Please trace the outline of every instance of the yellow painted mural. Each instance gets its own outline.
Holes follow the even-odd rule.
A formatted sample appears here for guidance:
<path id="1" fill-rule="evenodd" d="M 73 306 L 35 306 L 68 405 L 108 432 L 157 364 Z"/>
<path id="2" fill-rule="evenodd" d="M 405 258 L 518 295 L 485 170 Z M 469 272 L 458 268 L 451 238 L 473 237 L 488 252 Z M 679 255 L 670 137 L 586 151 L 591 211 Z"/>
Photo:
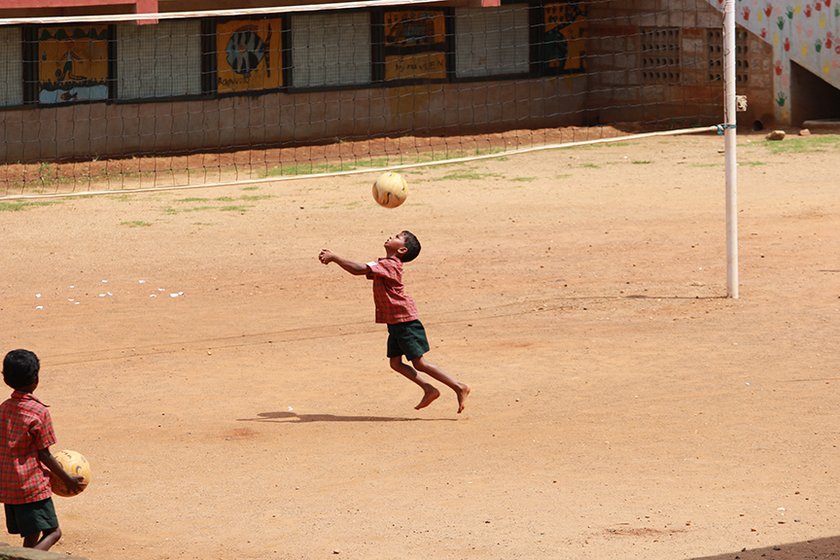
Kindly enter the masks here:
<path id="1" fill-rule="evenodd" d="M 426 52 L 406 55 L 385 56 L 385 81 L 411 79 L 446 79 L 446 55 L 442 52 Z"/>
<path id="2" fill-rule="evenodd" d="M 586 15 L 581 2 L 566 2 L 552 3 L 544 5 L 544 29 L 546 45 L 546 63 L 549 68 L 562 72 L 584 71 Z"/>
<path id="3" fill-rule="evenodd" d="M 407 11 L 399 10 L 397 11 L 386 11 L 384 15 L 385 37 L 385 47 L 408 47 L 440 45 L 445 44 L 445 16 L 442 10 L 417 10 Z"/>
<path id="4" fill-rule="evenodd" d="M 107 100 L 109 71 L 108 47 L 109 31 L 108 26 L 41 27 L 37 32 L 38 62 L 38 103 L 48 104 L 95 100 Z"/>
<path id="5" fill-rule="evenodd" d="M 282 17 L 256 20 L 231 20 L 218 23 L 216 29 L 217 51 L 216 55 L 217 67 L 217 89 L 218 93 L 253 91 L 283 87 L 282 66 L 282 48 L 281 33 Z"/>
<path id="6" fill-rule="evenodd" d="M 384 81 L 411 80 L 442 80 L 446 78 L 446 25 L 445 12 L 441 10 L 394 10 L 384 12 L 384 40 L 385 60 Z"/>

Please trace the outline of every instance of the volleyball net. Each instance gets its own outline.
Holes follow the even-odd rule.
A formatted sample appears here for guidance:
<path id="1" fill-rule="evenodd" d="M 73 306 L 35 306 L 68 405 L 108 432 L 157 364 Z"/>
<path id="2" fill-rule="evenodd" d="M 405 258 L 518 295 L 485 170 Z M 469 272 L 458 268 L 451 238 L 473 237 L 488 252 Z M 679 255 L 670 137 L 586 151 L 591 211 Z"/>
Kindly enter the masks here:
<path id="1" fill-rule="evenodd" d="M 497 7 L 454 7 L 440 1 L 372 0 L 360 2 L 193 12 L 0 19 L 0 194 L 3 198 L 226 185 L 424 165 L 623 138 L 647 132 L 674 133 L 713 130 L 723 117 L 721 13 L 707 2 L 621 2 L 609 0 L 506 3 Z"/>

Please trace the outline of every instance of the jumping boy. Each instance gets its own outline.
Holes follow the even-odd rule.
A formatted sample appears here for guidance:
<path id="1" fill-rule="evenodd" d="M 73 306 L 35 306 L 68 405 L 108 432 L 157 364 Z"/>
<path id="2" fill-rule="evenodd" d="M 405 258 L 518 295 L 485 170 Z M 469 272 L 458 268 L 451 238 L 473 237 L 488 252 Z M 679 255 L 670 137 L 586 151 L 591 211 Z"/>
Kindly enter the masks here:
<path id="1" fill-rule="evenodd" d="M 32 394 L 38 385 L 40 365 L 37 355 L 27 350 L 13 350 L 6 355 L 3 364 L 3 376 L 5 383 L 14 389 L 11 398 L 0 404 L 0 500 L 4 503 L 7 529 L 9 533 L 22 535 L 24 547 L 48 551 L 62 536 L 52 499 L 49 471 L 62 479 L 71 494 L 77 494 L 83 489 L 81 477 L 72 477 L 64 471 L 50 452 L 49 447 L 56 442 L 50 414 L 46 406 Z"/>
<path id="2" fill-rule="evenodd" d="M 414 409 L 425 408 L 440 396 L 440 392 L 419 372 L 423 372 L 451 388 L 456 393 L 459 413 L 463 411 L 465 401 L 471 390 L 468 386 L 455 380 L 437 366 L 425 360 L 423 355 L 430 349 L 423 325 L 420 321 L 414 300 L 404 293 L 402 278 L 403 263 L 414 260 L 422 248 L 416 237 L 410 231 L 403 231 L 387 239 L 384 245 L 386 256 L 365 264 L 343 258 L 326 249 L 320 250 L 319 261 L 326 265 L 333 262 L 352 275 L 364 275 L 373 282 L 373 291 L 377 323 L 386 323 L 388 330 L 387 353 L 391 368 L 423 388 L 424 395 Z M 403 362 L 402 355 L 412 363 L 413 367 Z"/>

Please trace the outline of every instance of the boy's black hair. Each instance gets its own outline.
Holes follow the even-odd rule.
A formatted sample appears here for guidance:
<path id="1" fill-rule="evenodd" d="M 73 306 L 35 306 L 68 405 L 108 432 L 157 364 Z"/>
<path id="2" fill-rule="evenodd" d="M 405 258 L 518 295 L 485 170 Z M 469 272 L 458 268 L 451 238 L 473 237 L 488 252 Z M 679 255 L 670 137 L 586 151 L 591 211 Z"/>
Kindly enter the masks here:
<path id="1" fill-rule="evenodd" d="M 407 250 L 401 257 L 402 262 L 409 262 L 415 259 L 418 255 L 421 249 L 420 243 L 416 236 L 408 230 L 405 230 L 401 232 L 403 236 L 405 246 Z"/>
<path id="2" fill-rule="evenodd" d="M 6 384 L 14 389 L 21 389 L 30 386 L 38 380 L 40 365 L 39 359 L 33 352 L 23 349 L 19 349 L 8 352 L 3 361 L 3 377 Z"/>

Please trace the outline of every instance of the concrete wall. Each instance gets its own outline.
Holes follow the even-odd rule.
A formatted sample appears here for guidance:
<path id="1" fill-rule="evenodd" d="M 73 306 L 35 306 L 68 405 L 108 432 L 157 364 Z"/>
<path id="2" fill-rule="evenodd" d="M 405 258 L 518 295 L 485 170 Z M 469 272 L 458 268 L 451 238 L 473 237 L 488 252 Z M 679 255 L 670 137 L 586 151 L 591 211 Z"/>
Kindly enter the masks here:
<path id="1" fill-rule="evenodd" d="M 285 146 L 341 139 L 365 138 L 375 135 L 406 135 L 466 134 L 505 129 L 551 127 L 575 123 L 584 104 L 585 78 L 577 75 L 523 80 L 485 81 L 300 93 L 274 93 L 256 96 L 235 96 L 212 100 L 168 101 L 149 103 L 95 103 L 69 106 L 14 109 L 2 111 L 3 124 L 0 128 L 0 162 L 30 162 L 146 154 L 159 154 L 269 146 Z"/>

